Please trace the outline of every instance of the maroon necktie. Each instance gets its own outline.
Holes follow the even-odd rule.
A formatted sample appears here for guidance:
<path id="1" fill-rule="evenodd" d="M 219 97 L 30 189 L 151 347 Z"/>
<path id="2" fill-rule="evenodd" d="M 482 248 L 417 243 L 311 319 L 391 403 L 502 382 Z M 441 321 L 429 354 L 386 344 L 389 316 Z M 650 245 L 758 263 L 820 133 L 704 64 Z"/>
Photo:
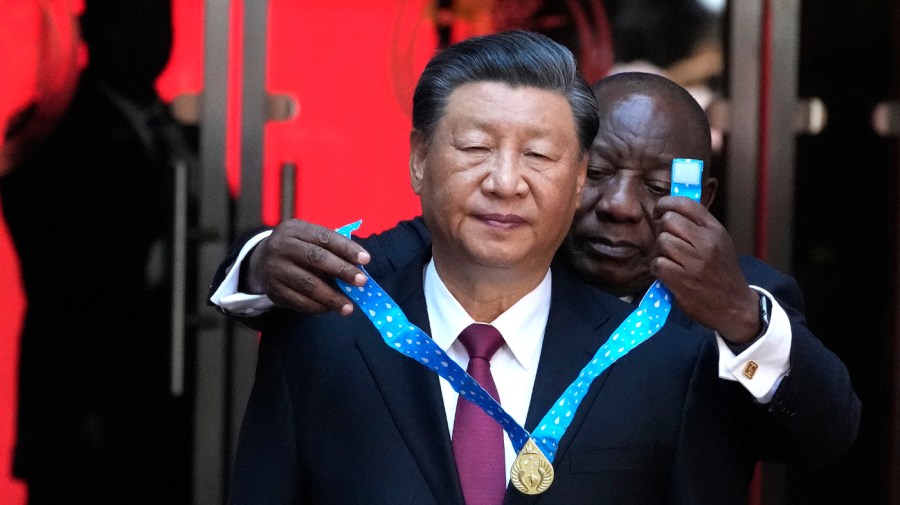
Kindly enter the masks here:
<path id="1" fill-rule="evenodd" d="M 466 505 L 502 505 L 506 488 L 505 455 L 502 428 L 478 406 L 460 396 L 457 402 L 452 439 L 452 446 Z M 458 338 L 470 356 L 466 372 L 499 402 L 500 398 L 490 371 L 490 359 L 504 343 L 502 335 L 491 325 L 475 323 L 465 328 Z"/>

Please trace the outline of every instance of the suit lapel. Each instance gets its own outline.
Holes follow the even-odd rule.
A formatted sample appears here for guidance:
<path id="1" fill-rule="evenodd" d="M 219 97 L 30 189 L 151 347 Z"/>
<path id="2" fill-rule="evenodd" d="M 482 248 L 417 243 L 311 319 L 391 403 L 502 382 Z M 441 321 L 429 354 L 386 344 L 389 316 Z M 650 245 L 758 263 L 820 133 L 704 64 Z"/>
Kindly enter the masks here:
<path id="1" fill-rule="evenodd" d="M 438 503 L 447 504 L 452 503 L 462 505 L 463 499 L 451 447 L 446 415 L 437 375 L 414 361 L 389 348 L 374 328 L 357 337 L 357 345 L 363 356 L 400 433 L 413 456 Z M 422 272 L 423 261 L 413 261 L 395 276 L 381 284 L 400 306 L 411 322 L 426 332 L 430 332 L 422 283 Z"/>
<path id="2" fill-rule="evenodd" d="M 598 299 L 595 291 L 575 280 L 563 268 L 553 268 L 553 288 L 550 311 L 525 428 L 532 432 L 537 424 L 563 392 L 577 376 L 579 372 L 611 333 L 599 331 L 611 315 L 603 303 Z M 602 376 L 594 381 L 601 381 L 606 378 Z"/>

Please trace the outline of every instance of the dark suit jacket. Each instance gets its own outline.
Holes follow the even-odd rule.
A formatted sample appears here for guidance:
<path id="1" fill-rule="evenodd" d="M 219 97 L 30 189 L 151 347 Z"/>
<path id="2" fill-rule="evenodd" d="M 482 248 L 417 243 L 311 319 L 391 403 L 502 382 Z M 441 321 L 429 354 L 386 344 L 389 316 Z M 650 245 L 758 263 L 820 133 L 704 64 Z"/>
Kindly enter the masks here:
<path id="1" fill-rule="evenodd" d="M 233 504 L 258 503 L 463 504 L 437 376 L 387 347 L 367 319 L 357 311 L 347 318 L 331 314 L 309 318 L 278 311 L 269 319 L 261 342 L 257 376 L 241 432 L 231 494 Z M 556 480 L 547 492 L 533 499 L 508 489 L 505 504 L 743 504 L 755 460 L 768 449 L 767 439 L 782 443 L 784 428 L 766 407 L 754 404 L 746 391 L 735 391 L 717 377 L 716 344 L 707 334 L 672 324 L 612 366 L 595 381 L 563 440 L 555 462 Z M 575 280 L 561 268 L 554 268 L 551 308 L 526 427 L 533 430 L 538 420 L 633 307 Z M 419 258 L 380 282 L 415 324 L 429 331 L 421 278 L 424 258 Z M 829 437 L 821 430 L 810 437 Z"/>

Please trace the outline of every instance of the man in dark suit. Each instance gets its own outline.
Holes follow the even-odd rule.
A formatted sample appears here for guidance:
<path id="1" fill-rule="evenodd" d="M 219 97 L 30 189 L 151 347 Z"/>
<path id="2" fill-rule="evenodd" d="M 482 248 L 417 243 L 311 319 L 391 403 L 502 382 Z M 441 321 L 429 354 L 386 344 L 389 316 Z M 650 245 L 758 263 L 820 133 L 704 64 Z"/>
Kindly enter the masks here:
<path id="1" fill-rule="evenodd" d="M 28 484 L 29 504 L 186 504 L 189 487 L 189 430 L 187 402 L 169 393 L 170 272 L 167 259 L 171 234 L 172 160 L 190 157 L 181 147 L 181 133 L 154 90 L 154 81 L 166 64 L 171 46 L 171 3 L 166 0 L 115 1 L 89 0 L 79 24 L 91 56 L 69 107 L 54 130 L 26 154 L 10 173 L 0 178 L 3 210 L 20 260 L 28 306 L 22 331 L 19 367 L 19 398 L 13 473 Z"/>
<path id="2" fill-rule="evenodd" d="M 639 295 L 649 285 L 652 257 L 654 273 L 670 283 L 678 301 L 697 295 L 691 276 L 664 261 L 686 268 L 701 254 L 718 253 L 726 287 L 734 288 L 735 270 L 741 282 L 733 292 L 717 291 L 711 301 L 741 304 L 749 291 L 752 317 L 739 310 L 722 319 L 717 311 L 687 303 L 670 328 L 649 340 L 597 381 L 563 441 L 556 462 L 558 477 L 542 503 L 739 503 L 744 500 L 753 462 L 762 457 L 801 463 L 824 462 L 845 450 L 855 436 L 858 406 L 841 363 L 810 335 L 799 312 L 796 286 L 787 278 L 759 264 L 743 263 L 746 271 L 771 290 L 782 304 L 780 325 L 789 327 L 790 374 L 779 372 L 758 392 L 751 371 L 743 387 L 724 380 L 722 352 L 740 353 L 748 343 L 752 353 L 770 340 L 759 313 L 762 298 L 748 288 L 724 231 L 703 220 L 705 209 L 665 197 L 670 158 L 683 155 L 708 160 L 708 125 L 688 108 L 693 102 L 650 78 L 632 76 L 609 80 L 594 90 L 601 98 L 601 131 L 594 143 L 586 190 L 563 259 L 574 271 L 587 276 L 591 266 L 611 265 L 611 273 L 624 272 L 624 278 L 590 279 L 620 296 Z M 441 410 L 432 404 L 435 386 L 403 369 L 406 361 L 381 369 L 388 356 L 367 354 L 366 348 L 378 335 L 365 335 L 355 340 L 365 358 L 334 375 L 329 391 L 358 390 L 370 369 L 384 402 L 377 396 L 361 401 L 340 402 L 341 415 L 327 417 L 308 404 L 323 399 L 289 387 L 330 374 L 316 358 L 331 354 L 338 316 L 302 322 L 281 311 L 268 315 L 267 334 L 278 334 L 277 345 L 261 347 L 261 359 L 283 359 L 288 376 L 261 373 L 258 379 L 270 394 L 252 399 L 247 422 L 266 425 L 256 433 L 291 431 L 282 415 L 255 415 L 254 400 L 270 407 L 292 396 L 291 408 L 312 423 L 350 423 L 361 417 L 394 422 L 396 432 L 379 449 L 410 466 L 400 473 L 424 476 L 424 482 L 411 478 L 425 495 L 413 495 L 388 474 L 374 472 L 372 478 L 387 478 L 389 490 L 368 501 L 368 487 L 355 488 L 339 473 L 326 485 L 301 485 L 301 495 L 336 502 L 368 502 L 459 503 L 451 460 L 447 461 L 448 431 L 428 431 L 432 450 L 421 454 L 423 441 L 407 433 L 422 434 L 422 426 L 436 428 L 427 414 L 409 419 L 413 402 L 425 413 Z M 554 269 L 553 299 L 525 428 L 531 428 L 625 313 L 608 295 L 577 286 L 561 269 Z M 302 298 L 321 288 L 304 274 L 293 288 L 284 288 L 286 265 L 298 254 L 326 270 L 339 262 L 322 249 L 299 243 L 296 223 L 281 226 L 250 259 L 263 267 L 249 268 L 245 286 L 260 282 L 265 292 L 282 305 L 310 308 Z M 377 269 L 395 269 L 428 240 L 424 226 L 415 221 L 367 242 Z M 288 476 L 311 472 L 318 456 L 323 471 L 330 472 L 351 454 L 340 450 L 332 461 L 330 456 L 285 454 L 294 464 Z M 318 229 L 305 242 L 330 242 L 329 248 L 354 261 L 361 250 Z M 357 440 L 369 452 L 368 437 L 389 431 L 342 424 L 345 440 Z M 399 270 L 400 287 L 422 276 L 421 257 Z M 394 393 L 382 371 L 395 369 L 407 384 L 423 386 Z M 319 297 L 326 308 L 342 308 L 346 302 L 335 294 Z M 350 282 L 361 282 L 354 267 L 331 269 Z M 313 351 L 291 330 L 306 324 Z M 686 315 L 719 331 L 719 338 L 693 324 Z M 707 178 L 704 203 L 710 203 L 716 182 Z M 422 304 L 409 318 L 427 323 Z M 698 231 L 676 218 L 692 216 L 691 222 L 706 229 Z M 415 299 L 418 292 L 401 290 L 399 300 Z M 659 241 L 650 226 L 654 211 L 658 220 Z M 682 242 L 700 246 L 684 256 Z M 619 159 L 600 164 L 618 148 Z M 354 314 L 351 326 L 361 325 L 362 315 Z M 506 499 L 515 503 L 520 497 L 511 490 Z M 598 328 L 601 340 L 587 328 Z M 408 449 L 396 449 L 402 438 Z M 736 363 L 738 375 L 748 370 Z M 708 266 L 700 275 L 714 275 Z"/>

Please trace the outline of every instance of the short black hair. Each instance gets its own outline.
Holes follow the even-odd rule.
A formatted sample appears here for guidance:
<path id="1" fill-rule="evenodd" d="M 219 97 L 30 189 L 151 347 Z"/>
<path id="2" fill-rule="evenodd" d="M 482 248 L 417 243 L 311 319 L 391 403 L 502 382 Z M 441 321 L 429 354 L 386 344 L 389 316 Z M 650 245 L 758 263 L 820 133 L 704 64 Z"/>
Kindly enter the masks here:
<path id="1" fill-rule="evenodd" d="M 414 92 L 412 120 L 413 128 L 422 134 L 426 143 L 430 140 L 453 91 L 462 85 L 474 82 L 501 82 L 513 87 L 526 86 L 556 92 L 567 99 L 575 119 L 582 155 L 588 152 L 598 129 L 598 119 L 596 101 L 588 85 L 578 72 L 575 58 L 569 50 L 545 36 L 530 32 L 517 30 L 467 39 L 448 47 L 434 56 L 425 67 Z"/>
<path id="2" fill-rule="evenodd" d="M 606 77 L 598 81 L 592 86 L 592 90 L 598 102 L 598 109 L 608 110 L 601 97 L 603 90 L 613 86 L 617 89 L 627 90 L 631 94 L 645 94 L 649 96 L 659 97 L 671 102 L 686 113 L 688 125 L 701 137 L 705 165 L 704 176 L 709 175 L 712 153 L 710 128 L 707 116 L 704 110 L 688 91 L 676 83 L 660 75 L 642 72 L 624 72 Z"/>

